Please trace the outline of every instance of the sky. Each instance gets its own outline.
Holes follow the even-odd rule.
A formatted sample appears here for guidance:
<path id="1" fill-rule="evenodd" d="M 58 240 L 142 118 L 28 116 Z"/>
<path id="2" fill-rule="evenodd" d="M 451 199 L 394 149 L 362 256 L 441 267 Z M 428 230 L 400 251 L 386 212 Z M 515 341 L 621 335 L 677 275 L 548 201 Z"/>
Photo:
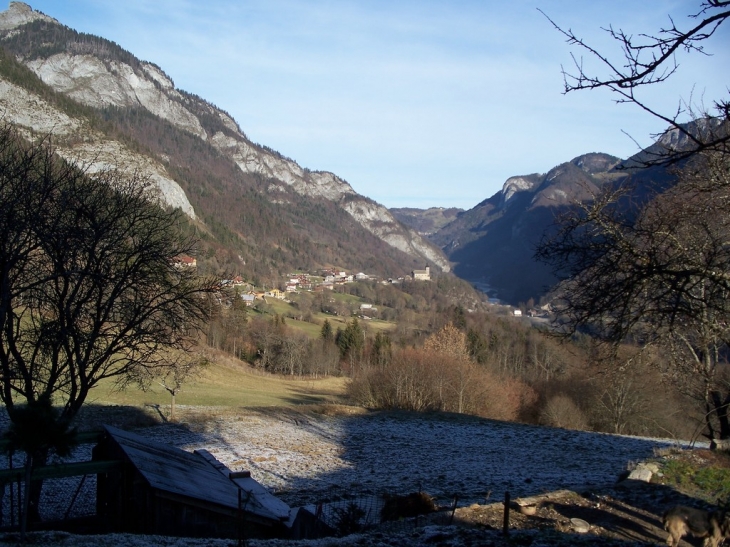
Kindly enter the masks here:
<path id="1" fill-rule="evenodd" d="M 311 170 L 331 171 L 351 184 L 356 191 L 388 207 L 472 207 L 499 191 L 508 177 L 545 172 L 586 152 L 605 152 L 625 159 L 650 143 L 667 125 L 632 105 L 616 104 L 615 97 L 603 89 L 563 94 L 562 67 L 569 69 L 582 52 L 569 45 L 541 11 L 563 28 L 570 29 L 603 52 L 620 53 L 602 28 L 620 28 L 630 34 L 655 33 L 673 20 L 682 29 L 697 23 L 688 16 L 699 11 L 699 0 L 385 0 L 29 0 L 29 5 L 73 29 L 110 39 L 139 58 L 159 65 L 180 89 L 195 94 L 231 114 L 251 141 L 268 146 Z M 708 55 L 680 52 L 678 71 L 663 85 L 645 89 L 641 98 L 664 113 L 674 113 L 682 102 L 707 107 L 730 92 L 730 22 L 705 44 Z"/>

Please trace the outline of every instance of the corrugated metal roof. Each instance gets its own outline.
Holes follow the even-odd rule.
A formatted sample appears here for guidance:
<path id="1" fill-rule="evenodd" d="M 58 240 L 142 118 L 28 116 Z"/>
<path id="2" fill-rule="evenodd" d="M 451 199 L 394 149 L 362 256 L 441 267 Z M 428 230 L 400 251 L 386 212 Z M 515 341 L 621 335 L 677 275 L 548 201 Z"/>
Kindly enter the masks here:
<path id="1" fill-rule="evenodd" d="M 170 445 L 146 439 L 138 435 L 109 426 L 105 426 L 106 431 L 124 452 L 135 467 L 153 488 L 217 504 L 229 508 L 238 509 L 238 498 L 239 486 L 243 492 L 242 501 L 244 511 L 272 520 L 285 521 L 289 518 L 290 509 L 287 504 L 273 495 L 262 485 L 249 476 L 230 478 L 231 471 L 211 454 L 204 450 L 191 453 Z"/>
<path id="2" fill-rule="evenodd" d="M 148 482 L 151 487 L 170 493 L 174 493 L 234 509 L 238 509 L 238 487 L 225 477 L 202 457 L 167 444 L 151 441 L 132 433 L 109 426 L 104 426 L 107 432 L 121 448 L 138 471 Z"/>
<path id="3" fill-rule="evenodd" d="M 240 487 L 244 494 L 243 499 L 245 509 L 252 512 L 275 519 L 285 521 L 289 519 L 291 511 L 290 507 L 284 502 L 272 494 L 262 485 L 253 479 L 247 472 L 243 473 L 234 473 L 231 478 L 231 471 L 211 454 L 207 451 L 202 449 L 194 452 L 204 458 L 216 469 L 239 487 Z"/>

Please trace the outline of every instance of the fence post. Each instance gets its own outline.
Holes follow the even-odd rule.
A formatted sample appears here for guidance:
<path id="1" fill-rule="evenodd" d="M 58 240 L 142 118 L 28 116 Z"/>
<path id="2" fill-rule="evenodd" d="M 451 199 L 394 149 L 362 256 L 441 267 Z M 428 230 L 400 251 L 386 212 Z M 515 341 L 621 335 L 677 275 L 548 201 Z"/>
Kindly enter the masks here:
<path id="1" fill-rule="evenodd" d="M 455 494 L 454 497 L 453 501 L 451 514 L 449 524 L 453 524 L 453 522 L 458 503 L 458 494 Z"/>
<path id="2" fill-rule="evenodd" d="M 510 494 L 507 490 L 505 493 L 504 508 L 503 529 L 503 533 L 506 537 L 509 533 L 509 522 L 510 498 Z"/>

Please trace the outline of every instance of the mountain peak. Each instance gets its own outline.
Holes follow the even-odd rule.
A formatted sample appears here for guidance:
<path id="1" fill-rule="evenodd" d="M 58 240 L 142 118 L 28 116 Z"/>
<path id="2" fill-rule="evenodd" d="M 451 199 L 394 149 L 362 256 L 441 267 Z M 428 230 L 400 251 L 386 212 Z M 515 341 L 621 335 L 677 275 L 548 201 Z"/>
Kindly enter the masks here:
<path id="1" fill-rule="evenodd" d="M 503 206 L 507 204 L 512 197 L 517 193 L 531 190 L 538 184 L 538 179 L 536 175 L 528 175 L 526 176 L 514 176 L 507 179 L 504 184 L 502 190 L 502 200 L 501 205 Z"/>
<path id="2" fill-rule="evenodd" d="M 588 153 L 577 157 L 570 161 L 570 163 L 578 167 L 587 173 L 593 175 L 599 173 L 607 172 L 620 163 L 621 159 L 604 153 Z"/>
<path id="3" fill-rule="evenodd" d="M 50 22 L 58 23 L 58 21 L 38 11 L 34 11 L 29 5 L 22 2 L 11 1 L 7 10 L 0 13 L 0 30 L 9 30 L 37 20 L 44 20 Z"/>

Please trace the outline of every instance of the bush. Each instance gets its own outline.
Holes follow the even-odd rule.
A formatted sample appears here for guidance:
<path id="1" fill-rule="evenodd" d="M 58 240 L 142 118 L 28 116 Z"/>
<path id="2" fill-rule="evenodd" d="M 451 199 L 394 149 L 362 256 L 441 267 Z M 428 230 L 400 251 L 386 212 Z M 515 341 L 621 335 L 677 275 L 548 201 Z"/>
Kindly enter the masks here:
<path id="1" fill-rule="evenodd" d="M 385 366 L 368 366 L 356 371 L 348 387 L 348 393 L 357 403 L 367 407 L 416 411 L 435 410 L 464 413 L 495 419 L 510 421 L 518 419 L 523 408 L 532 404 L 537 397 L 535 391 L 523 382 L 512 378 L 504 378 L 491 373 L 484 368 L 470 361 L 448 355 L 432 353 L 415 349 L 403 349 L 395 352 L 390 363 Z"/>
<path id="2" fill-rule="evenodd" d="M 588 420 L 578 405 L 567 395 L 561 394 L 550 398 L 545 405 L 540 414 L 540 423 L 544 425 L 569 429 L 580 430 L 588 430 Z"/>

